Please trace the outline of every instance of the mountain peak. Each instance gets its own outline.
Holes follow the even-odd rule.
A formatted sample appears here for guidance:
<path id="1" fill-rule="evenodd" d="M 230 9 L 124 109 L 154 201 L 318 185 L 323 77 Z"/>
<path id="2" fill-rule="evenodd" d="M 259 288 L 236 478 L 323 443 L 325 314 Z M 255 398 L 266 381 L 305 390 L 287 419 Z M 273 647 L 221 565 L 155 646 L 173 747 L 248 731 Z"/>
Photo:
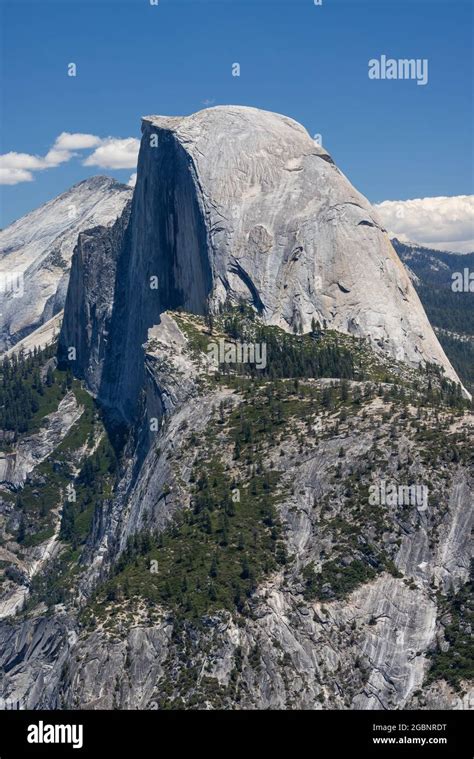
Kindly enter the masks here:
<path id="1" fill-rule="evenodd" d="M 132 196 L 132 189 L 110 177 L 104 176 L 94 176 L 81 181 L 51 200 L 22 217 L 0 232 L 0 254 L 2 258 L 2 272 L 23 276 L 23 296 L 18 298 L 7 292 L 3 295 L 0 319 L 0 350 L 7 350 L 50 319 L 63 308 L 69 277 L 71 258 L 79 233 L 88 228 L 112 224 L 121 213 L 127 200 Z"/>
<path id="2" fill-rule="evenodd" d="M 122 188 L 123 189 L 129 188 L 125 183 L 121 183 L 113 177 L 105 175 L 95 175 L 80 181 L 73 185 L 67 192 L 71 192 L 84 187 L 95 189 L 103 188 L 112 189 Z"/>
<path id="3" fill-rule="evenodd" d="M 370 203 L 353 187 L 301 125 L 283 115 L 239 106 L 216 106 L 188 116 L 145 116 L 133 206 L 126 233 L 122 222 L 113 230 L 91 235 L 74 262 L 61 343 L 81 346 L 76 368 L 105 405 L 127 420 L 132 416 L 143 384 L 144 351 L 149 329 L 160 323 L 163 312 L 179 308 L 195 314 L 216 313 L 223 307 L 245 301 L 255 309 L 264 324 L 277 326 L 288 332 L 309 332 L 316 321 L 340 332 L 368 339 L 379 352 L 415 367 L 428 362 L 441 365 L 449 379 L 458 379 L 441 347 L 407 273 Z M 96 313 L 94 324 L 78 323 L 77 308 L 84 314 Z M 99 337 L 107 333 L 107 351 Z M 152 274 L 158 287 L 149 288 Z M 110 277 L 115 277 L 116 287 L 110 286 Z M 86 283 L 82 272 L 89 271 Z"/>
<path id="4" fill-rule="evenodd" d="M 236 105 L 218 105 L 198 111 L 187 116 L 175 116 L 151 115 L 143 117 L 142 122 L 143 130 L 149 126 L 175 133 L 184 139 L 195 140 L 207 134 L 212 134 L 214 139 L 221 140 L 224 133 L 228 133 L 229 143 L 237 134 L 239 138 L 239 147 L 251 149 L 257 147 L 272 146 L 276 151 L 276 155 L 280 154 L 284 145 L 289 146 L 292 152 L 298 143 L 300 151 L 325 155 L 326 151 L 315 142 L 300 123 L 285 115 L 253 107 Z"/>
<path id="5" fill-rule="evenodd" d="M 266 321 L 288 330 L 309 331 L 312 319 L 323 320 L 339 330 L 366 337 L 382 349 L 415 365 L 428 360 L 442 365 L 450 378 L 456 376 L 438 343 L 410 281 L 370 203 L 344 177 L 325 150 L 316 143 L 301 124 L 284 115 L 251 107 L 230 105 L 211 107 L 185 117 L 148 116 L 143 119 L 143 135 L 137 187 L 138 209 L 160 202 L 156 171 L 167 186 L 179 193 L 181 183 L 186 183 L 196 202 L 195 226 L 201 226 L 206 243 L 206 264 L 212 283 L 201 304 L 207 299 L 215 310 L 224 299 L 250 299 Z M 187 281 L 186 276 L 175 286 L 186 294 L 196 279 Z M 173 243 L 179 261 L 186 231 Z M 156 188 L 156 194 L 143 191 L 151 185 Z M 178 199 L 173 212 L 183 212 Z M 168 176 L 172 164 L 175 178 Z M 157 255 L 167 258 L 164 249 Z M 151 205 L 145 214 L 153 213 Z"/>

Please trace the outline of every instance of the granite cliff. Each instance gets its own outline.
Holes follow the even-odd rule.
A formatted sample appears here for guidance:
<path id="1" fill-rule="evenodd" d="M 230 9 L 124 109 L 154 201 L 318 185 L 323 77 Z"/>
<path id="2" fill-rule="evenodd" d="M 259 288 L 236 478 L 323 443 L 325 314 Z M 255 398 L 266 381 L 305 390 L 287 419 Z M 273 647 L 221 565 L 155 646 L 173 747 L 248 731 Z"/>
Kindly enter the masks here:
<path id="1" fill-rule="evenodd" d="M 2 287 L 0 295 L 0 352 L 7 350 L 39 328 L 49 322 L 62 311 L 67 291 L 72 256 L 79 232 L 99 224 L 106 226 L 114 222 L 122 212 L 125 203 L 132 196 L 132 189 L 110 178 L 98 176 L 82 181 L 64 193 L 18 220 L 0 232 L 0 252 Z M 39 335 L 37 343 L 44 343 Z M 18 289 L 20 285 L 22 293 L 20 298 Z M 56 318 L 55 327 L 60 326 Z"/>
<path id="2" fill-rule="evenodd" d="M 137 180 L 128 228 L 120 249 L 114 252 L 115 291 L 109 305 L 110 354 L 90 368 L 89 348 L 81 343 L 77 355 L 77 368 L 91 383 L 101 400 L 129 421 L 142 383 L 143 349 L 148 329 L 159 322 L 163 310 L 180 307 L 194 313 L 217 312 L 222 303 L 237 303 L 241 297 L 253 305 L 263 322 L 290 331 L 308 332 L 313 319 L 337 330 L 369 339 L 380 350 L 413 366 L 429 361 L 441 365 L 450 379 L 457 377 L 438 342 L 410 280 L 369 203 L 344 177 L 325 150 L 316 145 L 302 126 L 287 117 L 251 108 L 233 106 L 211 108 L 183 118 L 151 116 L 144 118 Z M 60 340 L 65 349 L 76 344 L 77 322 L 74 310 L 70 307 Z M 78 301 L 74 290 L 81 287 L 80 253 L 77 257 L 77 286 L 74 282 L 70 301 Z M 84 295 L 94 303 L 99 294 L 96 288 Z"/>
<path id="3" fill-rule="evenodd" d="M 43 420 L 33 416 L 34 431 L 6 432 L 0 507 L 2 594 L 0 601 L 0 696 L 31 708 L 279 708 L 392 709 L 473 707 L 472 667 L 466 655 L 472 612 L 469 596 L 473 476 L 471 407 L 431 328 L 409 278 L 371 208 L 300 125 L 286 117 L 242 107 L 218 107 L 185 118 L 145 117 L 136 191 L 115 223 L 82 231 L 75 248 L 58 351 L 58 365 L 46 372 L 50 354 L 38 358 L 46 378 Z M 266 343 L 269 359 L 264 369 L 214 362 L 208 347 L 220 340 Z M 397 486 L 397 497 L 386 499 L 389 484 Z M 36 365 L 23 369 L 26 377 L 36 377 Z"/>

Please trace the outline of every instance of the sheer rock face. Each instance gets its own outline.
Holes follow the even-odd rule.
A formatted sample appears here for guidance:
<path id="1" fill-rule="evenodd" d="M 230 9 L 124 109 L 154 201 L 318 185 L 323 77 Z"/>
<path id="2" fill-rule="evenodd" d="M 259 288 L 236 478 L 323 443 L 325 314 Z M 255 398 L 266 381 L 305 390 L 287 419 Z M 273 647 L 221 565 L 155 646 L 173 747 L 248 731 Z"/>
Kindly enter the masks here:
<path id="1" fill-rule="evenodd" d="M 130 214 L 130 202 L 128 202 L 122 214 L 111 227 L 98 226 L 79 234 L 74 256 L 73 272 L 67 294 L 62 328 L 60 338 L 60 358 L 71 362 L 76 375 L 81 378 L 87 378 L 88 388 L 95 396 L 98 392 L 101 378 L 101 368 L 108 349 L 110 325 L 117 284 L 117 262 L 118 254 L 123 245 Z"/>
<path id="2" fill-rule="evenodd" d="M 132 196 L 132 189 L 110 178 L 98 176 L 82 181 L 61 195 L 21 218 L 0 232 L 0 273 L 2 277 L 0 293 L 0 351 L 7 350 L 60 312 L 64 305 L 68 285 L 72 254 L 79 232 L 99 224 L 107 226 L 120 216 L 126 202 Z M 18 285 L 22 276 L 21 291 Z"/>
<path id="3" fill-rule="evenodd" d="M 414 365 L 424 361 L 441 363 L 450 379 L 457 377 L 439 344 L 407 274 L 369 202 L 351 186 L 324 149 L 316 145 L 302 126 L 285 116 L 246 107 L 228 106 L 208 109 L 185 118 L 152 116 L 143 119 L 143 135 L 130 223 L 120 252 L 111 254 L 117 261 L 108 353 L 93 371 L 90 385 L 104 403 L 129 420 L 143 381 L 143 348 L 149 329 L 159 322 L 162 311 L 179 306 L 199 314 L 229 299 L 234 302 L 243 297 L 254 304 L 264 321 L 288 329 L 310 330 L 312 318 L 339 330 L 366 337 L 390 355 Z M 88 375 L 89 355 L 84 353 L 77 359 L 84 377 Z M 78 255 L 76 278 L 81 276 L 81 259 Z"/>
<path id="4" fill-rule="evenodd" d="M 286 116 L 244 107 L 215 107 L 184 118 L 145 117 L 137 198 L 149 214 L 150 200 L 143 193 L 156 166 L 162 176 L 163 155 L 184 151 L 179 166 L 190 175 L 205 234 L 208 264 L 212 273 L 211 301 L 216 305 L 228 296 L 250 298 L 267 322 L 290 330 L 296 325 L 309 332 L 312 318 L 330 323 L 336 329 L 369 337 L 394 356 L 417 364 L 421 359 L 441 363 L 452 377 L 452 370 L 430 326 L 411 283 L 375 213 L 366 199 L 357 192 L 334 164 L 328 153 L 316 144 L 301 125 Z M 173 269 L 176 289 L 189 293 L 184 252 L 199 246 L 200 236 L 187 234 L 187 219 L 178 212 L 172 222 L 177 254 Z M 190 207 L 177 179 L 173 188 L 176 210 Z M 158 147 L 153 147 L 155 134 Z"/>

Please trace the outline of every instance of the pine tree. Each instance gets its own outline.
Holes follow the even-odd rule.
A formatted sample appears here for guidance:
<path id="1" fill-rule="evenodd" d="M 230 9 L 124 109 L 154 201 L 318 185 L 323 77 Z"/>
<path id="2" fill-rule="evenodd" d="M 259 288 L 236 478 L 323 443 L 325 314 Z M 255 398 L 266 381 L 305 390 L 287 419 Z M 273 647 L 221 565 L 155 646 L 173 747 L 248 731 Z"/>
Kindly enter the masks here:
<path id="1" fill-rule="evenodd" d="M 48 368 L 47 372 L 46 383 L 47 386 L 50 387 L 54 384 L 54 373 L 51 364 Z"/>
<path id="2" fill-rule="evenodd" d="M 25 540 L 26 532 L 25 519 L 23 514 L 21 514 L 18 531 L 17 534 L 17 541 L 20 545 Z"/>
<path id="3" fill-rule="evenodd" d="M 242 562 L 242 568 L 241 575 L 240 575 L 242 579 L 248 579 L 250 576 L 250 569 L 247 558 L 245 556 Z"/>
<path id="4" fill-rule="evenodd" d="M 214 555 L 211 564 L 210 570 L 209 572 L 210 576 L 214 578 L 217 577 L 218 571 L 216 555 Z"/>

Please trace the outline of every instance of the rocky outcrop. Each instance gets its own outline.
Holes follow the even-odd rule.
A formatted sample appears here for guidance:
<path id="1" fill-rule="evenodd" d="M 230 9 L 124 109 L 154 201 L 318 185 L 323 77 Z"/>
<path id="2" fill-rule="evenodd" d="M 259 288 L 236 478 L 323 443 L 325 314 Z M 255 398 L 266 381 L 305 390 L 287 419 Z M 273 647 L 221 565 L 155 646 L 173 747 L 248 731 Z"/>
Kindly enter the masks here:
<path id="1" fill-rule="evenodd" d="M 350 517 L 344 489 L 367 474 L 364 466 L 373 456 L 375 427 L 378 468 L 371 478 L 396 476 L 401 462 L 412 456 L 416 466 L 423 452 L 409 426 L 399 419 L 396 446 L 400 456 L 392 456 L 390 419 L 382 422 L 384 406 L 376 401 L 364 405 L 364 413 L 330 432 L 335 416 L 325 417 L 323 439 L 309 437 L 298 456 L 299 426 L 293 419 L 279 444 L 263 449 L 267 465 L 284 471 L 285 495 L 279 508 L 286 527 L 285 542 L 294 561 L 262 582 L 249 601 L 250 611 L 244 618 L 224 612 L 179 625 L 175 613 L 142 604 L 132 612 L 118 601 L 110 602 L 107 617 L 87 629 L 75 619 L 75 610 L 57 606 L 54 616 L 0 622 L 4 674 L 0 694 L 31 708 L 157 709 L 168 703 L 193 705 L 198 708 L 295 709 L 337 709 L 472 708 L 473 688 L 468 682 L 457 695 L 442 680 L 424 690 L 424 681 L 429 668 L 428 654 L 437 646 L 439 592 L 459 589 L 469 576 L 472 473 L 461 464 L 450 478 L 447 469 L 437 466 L 446 497 L 426 511 L 380 507 L 384 531 L 376 537 L 377 516 L 363 515 L 368 506 L 361 500 L 363 527 L 352 525 L 353 538 L 373 547 L 375 561 L 382 547 L 393 546 L 395 570 L 381 572 L 342 599 L 311 600 L 306 597 L 302 569 L 310 563 L 322 568 L 325 558 L 337 555 L 341 542 L 331 527 Z M 85 571 L 75 596 L 79 600 L 88 596 L 134 532 L 165 528 L 176 513 L 190 504 L 189 481 L 193 460 L 210 454 L 205 438 L 223 400 L 236 408 L 246 401 L 226 387 L 212 393 L 199 386 L 200 374 L 195 362 L 186 358 L 182 330 L 167 313 L 163 326 L 155 329 L 146 347 L 149 372 L 161 387 L 170 379 L 173 390 L 163 423 L 134 483 L 131 474 L 137 460 L 131 458 L 117 497 L 97 514 L 83 563 Z M 430 466 L 418 469 L 418 479 L 437 485 L 435 471 Z M 345 451 L 341 472 L 335 479 L 333 466 L 342 445 Z M 221 440 L 217 440 L 215 450 L 227 456 Z M 330 504 L 330 514 L 322 516 L 323 504 Z M 472 416 L 463 423 L 472 431 Z M 198 442 L 188 445 L 191 432 Z"/>
<path id="2" fill-rule="evenodd" d="M 1 680 L 4 702 L 11 703 L 13 708 L 27 709 L 32 708 L 57 708 L 61 706 L 57 688 L 61 675 L 67 667 L 70 654 L 70 642 L 74 641 L 75 635 L 70 620 L 65 613 L 51 617 L 47 616 L 13 625 L 9 620 L 0 621 L 0 634 L 2 641 L 0 656 L 0 667 L 3 674 Z M 25 665 L 17 667 L 21 661 Z"/>
<path id="3" fill-rule="evenodd" d="M 138 395 L 143 384 L 143 343 L 165 309 L 178 307 L 201 314 L 242 298 L 253 304 L 263 321 L 290 330 L 309 331 L 313 319 L 339 330 L 370 339 L 379 349 L 414 366 L 427 361 L 441 364 L 449 378 L 457 379 L 432 329 L 407 274 L 369 202 L 353 188 L 324 149 L 316 145 L 302 126 L 285 116 L 245 107 L 230 106 L 207 109 L 185 118 L 152 116 L 144 118 L 136 186 L 128 230 L 120 249 L 111 251 L 106 265 L 97 234 L 88 244 L 97 246 L 99 266 L 116 271 L 113 299 L 110 285 L 105 290 L 109 303 L 100 307 L 108 313 L 103 328 L 107 334 L 108 350 L 97 347 L 102 331 L 87 321 L 84 333 L 94 333 L 85 355 L 81 347 L 77 370 L 104 404 L 127 421 L 134 417 Z M 83 275 L 83 259 L 80 247 L 73 266 L 71 291 L 77 296 Z M 87 306 L 76 304 L 61 342 L 71 344 L 72 318 L 78 323 Z"/>
<path id="4" fill-rule="evenodd" d="M 365 198 L 353 188 L 325 151 L 316 145 L 302 126 L 287 117 L 248 107 L 215 107 L 184 118 L 146 117 L 143 122 L 143 136 L 137 188 L 136 209 L 146 214 L 154 200 L 148 189 L 155 173 L 163 177 L 162 163 L 173 153 L 185 152 L 176 177 L 184 170 L 192 183 L 206 237 L 207 260 L 202 263 L 212 271 L 212 287 L 208 295 L 214 307 L 227 298 L 252 300 L 266 322 L 291 330 L 296 326 L 308 332 L 313 318 L 346 332 L 367 337 L 394 356 L 413 363 L 429 360 L 442 364 L 450 376 L 454 374 L 437 341 L 411 283 L 375 213 Z M 175 217 L 180 221 L 172 226 L 174 287 L 185 295 L 190 292 L 186 277 L 192 275 L 186 261 L 194 247 L 193 261 L 200 261 L 199 236 L 190 234 L 186 217 L 180 210 L 190 208 L 176 178 L 173 188 Z M 150 236 L 140 243 L 152 255 Z"/>
<path id="5" fill-rule="evenodd" d="M 63 309 L 61 311 L 36 329 L 31 332 L 25 337 L 17 342 L 13 347 L 6 351 L 5 356 L 8 357 L 22 353 L 27 354 L 34 351 L 35 347 L 40 351 L 45 348 L 57 339 L 61 329 L 63 314 Z"/>
<path id="6" fill-rule="evenodd" d="M 41 431 L 23 438 L 8 451 L 0 451 L 0 484 L 16 489 L 21 487 L 30 473 L 55 450 L 71 427 L 81 416 L 83 409 L 78 405 L 74 394 L 70 391 L 60 402 L 57 411 L 51 413 L 44 418 Z"/>
<path id="7" fill-rule="evenodd" d="M 74 256 L 74 268 L 65 304 L 65 317 L 63 321 L 59 349 L 59 359 L 68 363 L 74 369 L 76 376 L 87 379 L 89 390 L 96 396 L 100 387 L 103 363 L 108 349 L 110 325 L 116 289 L 119 285 L 117 278 L 117 257 L 123 246 L 130 213 L 130 203 L 127 203 L 122 214 L 111 227 L 95 227 L 79 234 Z"/>
<path id="8" fill-rule="evenodd" d="M 67 291 L 72 254 L 79 232 L 99 224 L 106 226 L 112 224 L 121 213 L 125 204 L 132 194 L 131 188 L 107 177 L 98 176 L 82 181 L 63 194 L 21 218 L 0 232 L 0 274 L 2 279 L 0 297 L 0 352 L 7 350 L 56 315 L 63 309 Z"/>

